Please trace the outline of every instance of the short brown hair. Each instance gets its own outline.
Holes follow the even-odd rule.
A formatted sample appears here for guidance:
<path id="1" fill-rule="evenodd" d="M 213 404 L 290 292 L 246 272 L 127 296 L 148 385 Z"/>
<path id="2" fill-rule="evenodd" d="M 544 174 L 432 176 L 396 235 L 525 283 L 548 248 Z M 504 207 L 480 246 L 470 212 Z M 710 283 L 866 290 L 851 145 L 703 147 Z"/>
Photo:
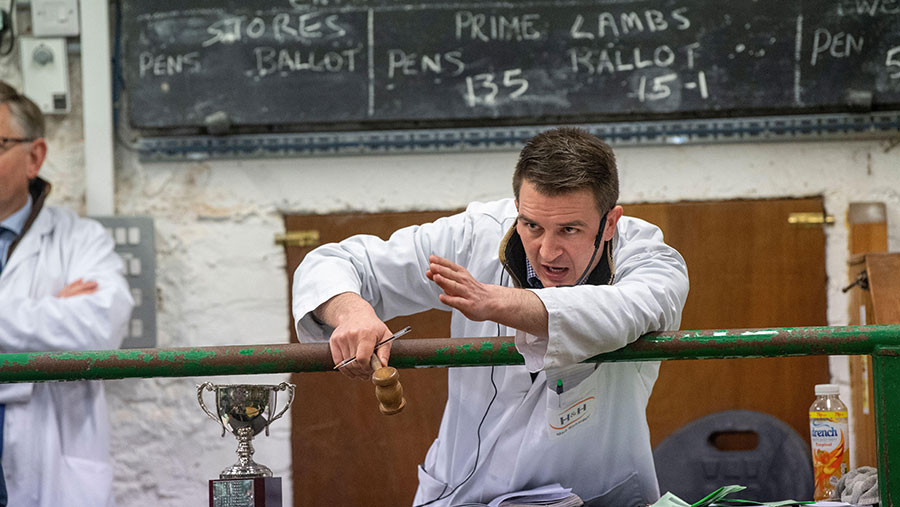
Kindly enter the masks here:
<path id="1" fill-rule="evenodd" d="M 611 147 L 598 138 L 581 129 L 571 128 L 558 128 L 543 132 L 529 140 L 521 152 L 513 178 L 513 189 L 517 201 L 522 182 L 526 180 L 532 183 L 541 194 L 552 196 L 588 188 L 593 192 L 598 211 L 601 215 L 609 211 L 617 203 L 619 187 L 615 157 Z"/>
<path id="2" fill-rule="evenodd" d="M 32 101 L 18 92 L 10 85 L 0 80 L 0 104 L 5 104 L 9 107 L 11 115 L 23 137 L 33 139 L 44 137 L 45 131 L 45 123 L 43 115 L 38 106 Z"/>

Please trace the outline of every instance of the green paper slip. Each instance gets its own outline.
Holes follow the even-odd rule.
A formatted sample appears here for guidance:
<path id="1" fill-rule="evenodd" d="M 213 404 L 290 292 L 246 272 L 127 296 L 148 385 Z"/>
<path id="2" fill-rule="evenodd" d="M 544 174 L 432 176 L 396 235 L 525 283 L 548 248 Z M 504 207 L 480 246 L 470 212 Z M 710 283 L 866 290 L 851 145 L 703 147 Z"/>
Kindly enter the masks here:
<path id="1" fill-rule="evenodd" d="M 785 507 L 803 505 L 814 503 L 813 501 L 805 501 L 785 500 L 773 502 L 762 502 L 749 500 L 735 499 L 726 499 L 725 497 L 733 493 L 746 489 L 746 487 L 737 485 L 729 485 L 718 489 L 700 500 L 692 504 L 686 502 L 670 492 L 668 492 L 649 507 L 735 507 L 754 506 L 777 507 Z"/>
<path id="2" fill-rule="evenodd" d="M 806 505 L 816 503 L 813 501 L 803 501 L 787 500 L 772 502 L 763 502 L 751 500 L 733 499 L 726 499 L 721 502 L 713 504 L 711 507 L 734 507 L 755 506 L 778 507 L 784 507 Z"/>
<path id="3" fill-rule="evenodd" d="M 722 499 L 729 494 L 746 489 L 746 487 L 737 485 L 729 485 L 720 488 L 705 497 L 699 501 L 691 505 L 691 507 L 706 507 Z"/>
<path id="4" fill-rule="evenodd" d="M 649 507 L 691 507 L 690 504 L 682 500 L 673 494 L 669 492 L 662 496 L 659 500 Z"/>

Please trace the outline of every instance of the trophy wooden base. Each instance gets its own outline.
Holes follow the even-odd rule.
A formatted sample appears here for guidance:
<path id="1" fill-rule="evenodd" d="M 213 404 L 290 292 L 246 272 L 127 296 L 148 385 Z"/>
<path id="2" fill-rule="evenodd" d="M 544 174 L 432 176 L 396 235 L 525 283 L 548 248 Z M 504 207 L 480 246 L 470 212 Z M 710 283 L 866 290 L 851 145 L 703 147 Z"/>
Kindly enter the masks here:
<path id="1" fill-rule="evenodd" d="M 256 477 L 251 478 L 217 479 L 209 481 L 209 507 L 282 507 L 282 490 L 280 477 Z"/>

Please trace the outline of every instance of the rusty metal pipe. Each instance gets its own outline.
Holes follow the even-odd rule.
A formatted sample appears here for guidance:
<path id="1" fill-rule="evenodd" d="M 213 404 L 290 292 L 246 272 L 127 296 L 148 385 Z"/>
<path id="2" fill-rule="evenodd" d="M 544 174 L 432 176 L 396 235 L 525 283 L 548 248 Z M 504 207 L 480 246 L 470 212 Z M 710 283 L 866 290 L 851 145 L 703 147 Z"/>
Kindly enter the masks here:
<path id="1" fill-rule="evenodd" d="M 0 354 L 0 383 L 66 380 L 230 375 L 330 371 L 333 365 L 327 343 L 309 344 L 243 345 L 207 347 Z M 592 362 L 722 358 L 727 357 L 770 357 L 841 354 L 871 354 L 880 348 L 900 346 L 900 325 L 881 326 L 816 327 L 683 331 L 647 334 L 624 348 L 588 359 Z M 485 338 L 419 339 L 398 341 L 393 345 L 390 364 L 397 368 L 478 366 L 522 364 L 524 360 L 514 347 L 512 337 Z"/>

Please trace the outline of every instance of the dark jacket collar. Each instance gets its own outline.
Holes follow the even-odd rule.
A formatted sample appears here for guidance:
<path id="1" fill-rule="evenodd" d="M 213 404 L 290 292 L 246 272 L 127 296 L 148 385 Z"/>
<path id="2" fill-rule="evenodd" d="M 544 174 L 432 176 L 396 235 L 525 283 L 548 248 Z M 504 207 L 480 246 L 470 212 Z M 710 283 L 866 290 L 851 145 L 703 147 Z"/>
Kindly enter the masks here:
<path id="1" fill-rule="evenodd" d="M 50 183 L 39 177 L 37 177 L 30 181 L 29 189 L 33 202 L 32 209 L 27 219 L 21 232 L 12 243 L 9 248 L 7 254 L 7 260 L 11 257 L 12 253 L 20 241 L 25 236 L 41 210 L 45 200 L 51 189 Z"/>
<path id="2" fill-rule="evenodd" d="M 507 232 L 500 244 L 499 251 L 499 259 L 505 270 L 510 274 L 516 287 L 526 287 L 526 256 L 521 239 L 514 224 Z M 606 241 L 601 258 L 597 266 L 588 276 L 584 284 L 597 285 L 609 285 L 614 281 L 609 256 L 611 255 L 612 241 Z"/>

